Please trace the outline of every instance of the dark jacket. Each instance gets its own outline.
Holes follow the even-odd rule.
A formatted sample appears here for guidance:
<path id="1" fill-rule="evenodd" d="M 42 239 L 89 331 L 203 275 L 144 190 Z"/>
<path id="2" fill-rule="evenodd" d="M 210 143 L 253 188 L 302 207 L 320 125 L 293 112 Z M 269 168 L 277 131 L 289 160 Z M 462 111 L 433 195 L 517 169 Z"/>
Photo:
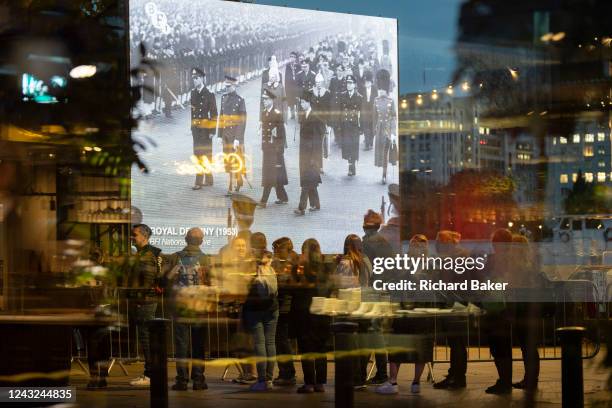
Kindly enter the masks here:
<path id="1" fill-rule="evenodd" d="M 205 129 L 209 135 L 210 134 L 215 132 L 217 125 L 217 108 L 215 96 L 204 86 L 201 91 L 194 89 L 191 92 L 191 129 Z"/>
<path id="2" fill-rule="evenodd" d="M 395 257 L 396 254 L 391 246 L 387 240 L 376 230 L 370 229 L 371 230 L 366 230 L 366 232 L 362 239 L 363 247 L 363 251 L 372 263 L 374 263 L 374 259 L 380 257 L 385 258 L 389 257 L 390 258 Z"/>
<path id="3" fill-rule="evenodd" d="M 160 255 L 162 250 L 149 244 L 148 244 L 142 248 L 138 249 L 132 260 L 131 269 L 129 273 L 128 286 L 133 289 L 138 289 L 131 293 L 132 297 L 143 299 L 156 295 L 154 289 L 158 285 L 158 280 L 161 276 L 162 259 Z"/>
<path id="4" fill-rule="evenodd" d="M 221 110 L 218 122 L 218 135 L 223 141 L 225 154 L 233 151 L 233 144 L 234 140 L 238 140 L 242 145 L 244 142 L 244 138 L 247 116 L 244 99 L 235 92 L 233 92 L 222 96 L 221 105 Z M 232 146 L 232 151 L 225 151 L 228 146 Z"/>
<path id="5" fill-rule="evenodd" d="M 301 112 L 300 117 L 299 166 L 300 172 L 300 186 L 306 188 L 315 186 L 321 183 L 320 170 L 320 159 L 322 156 L 322 141 L 326 130 L 323 122 L 313 110 L 306 119 L 306 112 Z"/>
<path id="6" fill-rule="evenodd" d="M 278 184 L 287 185 L 288 181 L 284 158 L 285 138 L 286 140 L 285 127 L 283 121 L 282 113 L 273 107 L 270 111 L 264 110 L 262 113 L 262 149 L 263 153 L 262 164 L 262 186 L 275 186 Z"/>

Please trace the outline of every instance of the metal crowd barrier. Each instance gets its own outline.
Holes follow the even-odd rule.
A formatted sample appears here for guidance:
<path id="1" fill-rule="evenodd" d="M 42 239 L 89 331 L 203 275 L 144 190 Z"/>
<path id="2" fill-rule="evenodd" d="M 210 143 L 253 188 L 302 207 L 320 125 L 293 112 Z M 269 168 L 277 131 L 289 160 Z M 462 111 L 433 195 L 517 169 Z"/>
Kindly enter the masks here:
<path id="1" fill-rule="evenodd" d="M 582 359 L 590 359 L 596 356 L 600 349 L 600 335 L 599 331 L 602 321 L 611 317 L 610 302 L 612 291 L 612 283 L 607 286 L 607 302 L 604 313 L 600 313 L 596 286 L 590 281 L 560 281 L 555 284 L 562 289 L 554 304 L 554 313 L 541 319 L 541 333 L 537 343 L 540 354 L 540 360 L 561 360 L 561 346 L 558 342 L 555 330 L 560 327 L 581 325 L 588 328 L 587 341 L 583 342 Z M 129 375 L 124 364 L 143 360 L 136 328 L 130 315 L 132 299 L 126 295 L 130 288 L 116 288 L 114 295 L 117 314 L 116 325 L 109 327 L 110 358 L 109 373 L 115 365 L 119 366 L 124 374 Z M 206 329 L 205 359 L 210 360 L 232 358 L 231 335 L 240 331 L 240 319 L 225 316 L 217 310 L 193 319 L 193 323 L 204 324 Z M 465 320 L 465 332 L 469 363 L 493 361 L 489 348 L 483 341 L 481 316 L 468 316 L 460 318 Z M 445 341 L 445 335 L 439 332 L 440 322 L 444 317 L 432 316 L 433 322 L 434 351 L 432 363 L 449 363 L 450 350 Z M 165 295 L 161 294 L 159 298 L 157 317 L 170 319 L 168 354 L 169 361 L 175 360 L 174 337 L 174 321 L 167 311 Z M 86 347 L 75 336 L 76 349 L 71 359 L 87 372 L 81 361 L 87 357 Z M 432 366 L 428 365 L 430 379 L 433 379 L 431 372 Z M 522 358 L 514 356 L 513 361 L 522 361 Z M 227 374 L 229 365 L 224 371 L 223 380 Z M 235 366 L 240 373 L 240 367 L 236 362 Z M 335 344 L 331 348 L 335 352 Z M 368 371 L 371 376 L 372 368 Z"/>

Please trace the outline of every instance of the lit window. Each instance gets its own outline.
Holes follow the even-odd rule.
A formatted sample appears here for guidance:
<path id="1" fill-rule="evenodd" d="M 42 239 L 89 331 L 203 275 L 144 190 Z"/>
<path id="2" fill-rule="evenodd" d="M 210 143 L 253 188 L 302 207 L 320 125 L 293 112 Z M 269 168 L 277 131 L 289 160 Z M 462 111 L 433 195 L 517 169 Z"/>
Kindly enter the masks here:
<path id="1" fill-rule="evenodd" d="M 594 178 L 593 177 L 593 173 L 589 172 L 586 172 L 584 175 L 586 182 L 593 182 Z"/>
<path id="2" fill-rule="evenodd" d="M 583 153 L 584 157 L 591 157 L 594 155 L 593 151 L 593 147 L 591 146 L 585 146 L 583 150 Z"/>
<path id="3" fill-rule="evenodd" d="M 567 144 L 567 138 L 565 137 L 559 137 L 559 143 L 562 144 Z"/>
<path id="4" fill-rule="evenodd" d="M 598 132 L 597 135 L 597 141 L 600 142 L 605 141 L 605 133 L 603 132 Z"/>
<path id="5" fill-rule="evenodd" d="M 594 134 L 590 133 L 586 133 L 588 134 L 585 134 L 584 141 L 588 143 L 590 143 L 594 142 Z"/>
<path id="6" fill-rule="evenodd" d="M 599 162 L 598 163 L 598 167 L 606 167 L 606 166 L 605 162 L 601 161 Z"/>
<path id="7" fill-rule="evenodd" d="M 553 137 L 553 145 L 556 145 L 557 143 L 557 138 L 555 137 Z"/>
<path id="8" fill-rule="evenodd" d="M 576 183 L 575 182 L 577 181 L 578 177 L 577 173 L 572 173 L 572 182 Z"/>
<path id="9" fill-rule="evenodd" d="M 580 134 L 574 134 L 573 137 L 573 143 L 580 143 Z"/>
<path id="10" fill-rule="evenodd" d="M 568 183 L 568 175 L 566 174 L 561 174 L 560 177 L 560 182 L 561 184 L 565 184 Z"/>
<path id="11" fill-rule="evenodd" d="M 597 182 L 605 182 L 606 180 L 606 173 L 604 172 L 598 172 L 597 175 Z"/>

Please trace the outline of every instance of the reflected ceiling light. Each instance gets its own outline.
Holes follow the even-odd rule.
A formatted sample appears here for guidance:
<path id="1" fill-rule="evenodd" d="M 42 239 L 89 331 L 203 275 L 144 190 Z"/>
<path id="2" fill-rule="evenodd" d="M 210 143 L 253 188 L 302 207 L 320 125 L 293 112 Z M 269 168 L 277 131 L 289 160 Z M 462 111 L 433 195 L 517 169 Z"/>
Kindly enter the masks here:
<path id="1" fill-rule="evenodd" d="M 91 77 L 96 74 L 97 70 L 96 66 L 94 65 L 79 65 L 71 70 L 69 75 L 73 78 L 78 79 L 87 78 Z"/>
<path id="2" fill-rule="evenodd" d="M 556 42 L 559 41 L 560 41 L 565 38 L 566 35 L 565 32 L 559 32 L 557 33 L 552 35 L 551 39 Z"/>
<path id="3" fill-rule="evenodd" d="M 431 95 L 432 100 L 437 100 L 438 98 L 437 90 L 434 89 L 432 92 L 432 97 Z"/>
<path id="4" fill-rule="evenodd" d="M 453 93 L 453 87 L 450 85 L 449 85 L 446 90 L 446 93 L 450 95 L 454 94 Z"/>
<path id="5" fill-rule="evenodd" d="M 468 91 L 470 87 L 469 86 L 469 85 L 467 81 L 463 83 L 462 86 L 461 85 L 463 91 Z"/>
<path id="6" fill-rule="evenodd" d="M 518 70 L 514 69 L 508 67 L 509 72 L 513 80 L 518 80 L 519 74 L 518 75 Z"/>
<path id="7" fill-rule="evenodd" d="M 544 42 L 547 42 L 551 40 L 553 36 L 553 33 L 547 33 L 543 35 L 542 35 L 540 39 Z"/>

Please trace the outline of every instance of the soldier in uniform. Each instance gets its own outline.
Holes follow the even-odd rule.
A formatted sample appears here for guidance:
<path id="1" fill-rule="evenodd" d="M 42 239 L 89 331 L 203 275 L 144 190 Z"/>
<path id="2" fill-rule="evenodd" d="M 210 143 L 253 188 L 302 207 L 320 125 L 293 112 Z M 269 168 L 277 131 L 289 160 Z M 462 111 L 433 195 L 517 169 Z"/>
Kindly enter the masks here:
<path id="1" fill-rule="evenodd" d="M 315 73 L 312 71 L 308 60 L 304 60 L 301 64 L 301 70 L 298 74 L 298 83 L 300 87 L 300 92 L 309 91 L 315 86 Z"/>
<path id="2" fill-rule="evenodd" d="M 396 111 L 394 101 L 388 94 L 390 86 L 390 72 L 384 69 L 380 69 L 376 75 L 376 79 L 378 90 L 378 95 L 374 102 L 374 130 L 375 140 L 374 144 L 375 150 L 375 167 L 383 167 L 382 180 L 382 184 L 386 184 L 387 168 L 391 143 L 396 138 Z"/>
<path id="3" fill-rule="evenodd" d="M 321 156 L 321 144 L 326 131 L 325 124 L 313 109 L 312 104 L 314 96 L 311 92 L 305 92 L 301 98 L 300 103 L 302 110 L 300 114 L 300 130 L 299 161 L 301 194 L 298 209 L 294 210 L 295 215 L 304 215 L 307 202 L 310 201 L 310 211 L 318 211 L 320 208 L 320 202 L 317 187 L 321 182 L 319 157 Z"/>
<path id="4" fill-rule="evenodd" d="M 354 76 L 350 74 L 346 78 L 346 83 L 347 91 L 340 96 L 340 141 L 342 153 L 342 158 L 349 162 L 348 176 L 352 176 L 356 175 L 356 162 L 359 158 L 359 142 L 361 130 L 360 120 L 362 105 L 362 97 L 356 90 L 356 81 Z"/>
<path id="5" fill-rule="evenodd" d="M 236 182 L 235 191 L 238 192 L 243 184 L 243 177 L 246 173 L 244 157 L 244 139 L 247 115 L 244 99 L 236 93 L 236 87 L 238 80 L 230 76 L 225 76 L 225 82 L 224 84 L 225 92 L 221 100 L 220 113 L 218 123 L 218 137 L 222 139 L 223 147 L 223 152 L 226 156 L 225 161 L 225 169 L 229 176 L 228 196 L 232 194 L 234 178 Z M 239 169 L 236 162 L 238 158 L 242 164 Z"/>
<path id="6" fill-rule="evenodd" d="M 364 135 L 364 150 L 368 151 L 372 149 L 374 136 L 374 102 L 378 95 L 378 90 L 373 84 L 373 76 L 371 71 L 365 71 L 364 78 L 364 86 L 362 91 L 360 91 L 363 98 L 362 113 L 361 122 Z"/>
<path id="7" fill-rule="evenodd" d="M 274 102 L 275 94 L 264 88 L 262 95 L 263 107 L 261 127 L 263 156 L 262 161 L 262 185 L 264 189 L 262 197 L 258 206 L 265 209 L 272 188 L 276 188 L 277 204 L 284 204 L 288 203 L 288 196 L 285 190 L 284 186 L 288 184 L 287 174 L 285 165 L 284 154 L 286 136 L 282 112 L 274 108 Z"/>
<path id="8" fill-rule="evenodd" d="M 191 125 L 194 147 L 194 155 L 201 160 L 204 155 L 208 160 L 208 163 L 212 163 L 212 140 L 217 124 L 217 109 L 215 96 L 206 88 L 205 83 L 206 76 L 204 72 L 198 68 L 192 68 L 192 75 L 194 88 L 191 92 L 190 98 L 191 108 Z M 204 185 L 209 186 L 213 186 L 213 178 L 210 166 L 204 163 L 204 172 L 196 175 L 195 185 L 191 188 L 194 190 L 200 190 Z M 205 183 L 203 182 L 204 176 L 205 172 Z"/>
<path id="9" fill-rule="evenodd" d="M 331 95 L 324 85 L 324 78 L 320 73 L 315 76 L 315 86 L 312 92 L 312 98 L 310 102 L 312 109 L 323 122 L 325 126 L 325 134 L 322 141 L 321 148 L 315 150 L 316 159 L 321 173 L 323 175 L 323 157 L 327 158 L 329 154 L 329 141 L 327 127 L 329 125 L 331 117 Z"/>
<path id="10" fill-rule="evenodd" d="M 290 52 L 290 60 L 285 67 L 285 86 L 284 86 L 286 94 L 287 104 L 289 108 L 290 116 L 292 119 L 296 116 L 297 110 L 297 99 L 299 95 L 300 89 L 298 82 L 298 75 L 300 68 L 297 62 L 297 52 Z"/>

